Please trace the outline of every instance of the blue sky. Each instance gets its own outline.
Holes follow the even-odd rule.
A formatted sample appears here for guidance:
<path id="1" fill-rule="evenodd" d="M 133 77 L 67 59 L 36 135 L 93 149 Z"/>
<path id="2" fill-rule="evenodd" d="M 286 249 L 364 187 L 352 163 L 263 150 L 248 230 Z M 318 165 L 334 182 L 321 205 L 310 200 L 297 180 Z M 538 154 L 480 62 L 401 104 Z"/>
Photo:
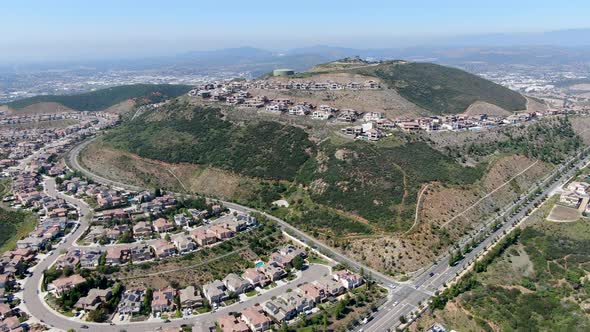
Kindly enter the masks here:
<path id="1" fill-rule="evenodd" d="M 2 36 L 0 40 L 0 60 L 22 58 L 100 57 L 174 54 L 187 51 L 249 45 L 271 49 L 281 49 L 319 44 L 354 47 L 388 47 L 444 37 L 496 33 L 537 32 L 590 27 L 590 1 L 572 0 L 564 1 L 530 0 L 494 1 L 464 0 L 362 1 L 331 0 L 267 1 L 243 0 L 199 1 L 103 0 L 97 1 L 19 0 L 0 2 Z"/>

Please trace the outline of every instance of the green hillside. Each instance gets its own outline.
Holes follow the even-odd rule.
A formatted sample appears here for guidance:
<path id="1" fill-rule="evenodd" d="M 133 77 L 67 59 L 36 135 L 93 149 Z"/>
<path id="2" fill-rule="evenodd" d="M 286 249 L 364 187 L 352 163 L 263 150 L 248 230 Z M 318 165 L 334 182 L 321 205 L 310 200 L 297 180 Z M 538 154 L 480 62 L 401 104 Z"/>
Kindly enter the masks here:
<path id="1" fill-rule="evenodd" d="M 55 102 L 60 103 L 67 107 L 80 111 L 100 111 L 119 103 L 132 98 L 137 98 L 139 102 L 158 102 L 170 98 L 179 96 L 189 91 L 191 87 L 187 85 L 147 84 L 136 84 L 119 86 L 73 95 L 55 95 L 37 96 L 19 100 L 9 103 L 8 106 L 15 109 L 21 109 L 30 105 L 41 102 Z"/>
<path id="2" fill-rule="evenodd" d="M 369 66 L 345 71 L 377 77 L 383 80 L 389 88 L 395 89 L 403 97 L 421 107 L 437 115 L 463 113 L 474 101 L 484 101 L 498 106 L 509 111 L 525 110 L 526 106 L 526 99 L 520 94 L 502 86 L 477 76 L 458 69 L 429 63 L 411 63 L 390 62 L 373 66 Z"/>
<path id="3" fill-rule="evenodd" d="M 174 163 L 185 162 L 212 166 L 232 171 L 246 176 L 269 180 L 287 180 L 294 188 L 302 184 L 309 190 L 305 191 L 314 202 L 340 210 L 354 213 L 372 222 L 381 229 L 396 230 L 405 228 L 413 215 L 418 191 L 423 182 L 438 181 L 454 184 L 468 184 L 480 179 L 485 165 L 475 168 L 460 166 L 456 161 L 435 150 L 425 143 L 398 143 L 387 139 L 376 144 L 360 141 L 349 142 L 342 145 L 326 141 L 318 147 L 310 141 L 306 132 L 300 128 L 267 121 L 251 122 L 241 126 L 224 120 L 220 111 L 214 108 L 196 107 L 175 102 L 163 110 L 155 110 L 110 132 L 104 140 L 112 146 L 144 157 Z"/>
<path id="4" fill-rule="evenodd" d="M 301 129 L 272 122 L 260 122 L 239 126 L 224 120 L 218 109 L 201 107 L 194 107 L 173 102 L 166 110 L 166 115 L 160 111 L 152 112 L 141 118 L 126 124 L 110 133 L 106 138 L 113 146 L 145 157 L 174 163 L 183 162 L 208 165 L 230 170 L 249 176 L 268 179 L 281 179 L 292 180 L 309 157 L 308 151 L 312 149 L 312 144 L 308 139 L 308 135 Z M 157 117 L 161 121 L 149 121 L 149 117 Z"/>
<path id="5" fill-rule="evenodd" d="M 397 230 L 408 227 L 407 221 L 412 223 L 418 191 L 423 183 L 434 181 L 452 184 L 472 184 L 484 174 L 485 163 L 476 168 L 462 167 L 452 159 L 435 150 L 425 143 L 412 142 L 396 146 L 389 146 L 383 142 L 375 145 L 365 141 L 356 141 L 340 146 L 328 143 L 321 146 L 321 159 L 310 159 L 300 173 L 300 181 L 309 184 L 312 198 L 318 202 L 342 210 L 354 212 L 388 230 Z"/>

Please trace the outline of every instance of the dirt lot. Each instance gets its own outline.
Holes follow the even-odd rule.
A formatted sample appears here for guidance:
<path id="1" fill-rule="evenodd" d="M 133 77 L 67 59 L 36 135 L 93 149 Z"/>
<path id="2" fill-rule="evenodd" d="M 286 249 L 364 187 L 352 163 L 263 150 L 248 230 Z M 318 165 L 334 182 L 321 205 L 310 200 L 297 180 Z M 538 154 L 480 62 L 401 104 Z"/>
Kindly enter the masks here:
<path id="1" fill-rule="evenodd" d="M 363 112 L 384 112 L 388 118 L 394 118 L 402 116 L 412 117 L 414 116 L 427 115 L 428 112 L 407 100 L 398 94 L 395 90 L 385 88 L 378 90 L 365 90 L 359 91 L 347 90 L 325 91 L 297 91 L 293 90 L 287 91 L 253 89 L 249 91 L 254 95 L 264 95 L 271 99 L 280 98 L 288 98 L 296 102 L 301 102 L 306 101 L 316 105 L 326 104 L 341 109 L 349 108 Z M 313 80 L 323 80 L 314 76 Z"/>
<path id="2" fill-rule="evenodd" d="M 580 213 L 576 208 L 570 207 L 560 205 L 556 205 L 552 208 L 551 212 L 547 218 L 547 220 L 555 222 L 573 222 L 578 220 L 582 217 Z"/>
<path id="3" fill-rule="evenodd" d="M 479 101 L 470 105 L 464 113 L 470 115 L 487 114 L 489 116 L 507 116 L 513 113 L 507 111 L 502 108 L 492 104 L 484 102 Z"/>

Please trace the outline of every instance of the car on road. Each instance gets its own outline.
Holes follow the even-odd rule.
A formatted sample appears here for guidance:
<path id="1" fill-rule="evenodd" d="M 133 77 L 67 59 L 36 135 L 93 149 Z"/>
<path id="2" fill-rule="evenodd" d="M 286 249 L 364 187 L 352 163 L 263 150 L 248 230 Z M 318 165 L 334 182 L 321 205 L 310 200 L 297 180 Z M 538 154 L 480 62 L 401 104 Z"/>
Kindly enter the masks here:
<path id="1" fill-rule="evenodd" d="M 83 329 L 87 329 L 90 328 L 86 325 L 82 325 L 81 328 Z"/>
<path id="2" fill-rule="evenodd" d="M 393 304 L 393 306 L 395 306 L 399 304 L 399 301 L 395 301 Z"/>
<path id="3" fill-rule="evenodd" d="M 435 273 L 431 272 L 429 273 L 429 277 L 431 277 L 435 275 L 433 274 Z"/>
<path id="4" fill-rule="evenodd" d="M 172 322 L 168 319 L 167 319 L 163 322 L 165 323 L 169 323 Z"/>

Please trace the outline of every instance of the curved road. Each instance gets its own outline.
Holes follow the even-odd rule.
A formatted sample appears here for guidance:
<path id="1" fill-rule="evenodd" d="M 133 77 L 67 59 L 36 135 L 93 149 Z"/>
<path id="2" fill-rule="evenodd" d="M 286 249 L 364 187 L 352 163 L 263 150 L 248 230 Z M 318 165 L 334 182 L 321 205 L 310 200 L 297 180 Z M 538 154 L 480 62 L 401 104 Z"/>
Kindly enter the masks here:
<path id="1" fill-rule="evenodd" d="M 154 331 L 162 327 L 179 327 L 183 324 L 206 325 L 213 323 L 220 317 L 232 311 L 238 312 L 256 303 L 261 303 L 273 297 L 284 293 L 288 287 L 292 287 L 307 282 L 311 282 L 330 273 L 330 268 L 324 265 L 312 264 L 298 278 L 263 293 L 246 301 L 221 308 L 213 312 L 186 318 L 173 320 L 169 323 L 165 323 L 159 320 L 155 320 L 142 322 L 126 323 L 114 325 L 86 322 L 64 316 L 48 307 L 41 295 L 40 289 L 43 273 L 47 269 L 56 261 L 62 251 L 75 246 L 75 242 L 83 233 L 88 226 L 91 218 L 91 210 L 85 202 L 57 192 L 54 178 L 47 178 L 45 182 L 48 195 L 65 199 L 69 203 L 77 207 L 80 214 L 79 226 L 74 232 L 67 235 L 62 243 L 52 250 L 51 254 L 47 256 L 34 267 L 32 274 L 26 281 L 23 292 L 23 299 L 25 307 L 30 314 L 44 323 L 60 330 L 94 331 L 99 332 L 107 331 L 112 332 L 124 330 L 132 332 Z"/>
<path id="2" fill-rule="evenodd" d="M 529 203 L 524 205 L 520 212 L 508 217 L 508 221 L 497 230 L 491 234 L 473 250 L 466 254 L 464 259 L 454 266 L 449 266 L 447 258 L 443 259 L 437 264 L 431 266 L 408 282 L 402 284 L 398 283 L 392 278 L 359 263 L 351 259 L 334 249 L 300 231 L 283 220 L 259 211 L 237 204 L 229 202 L 223 202 L 226 206 L 241 212 L 259 212 L 277 223 L 281 228 L 307 244 L 318 248 L 324 253 L 336 260 L 345 263 L 357 271 L 362 269 L 371 274 L 372 278 L 389 288 L 390 293 L 385 304 L 380 307 L 373 320 L 362 327 L 366 331 L 386 331 L 400 324 L 399 319 L 401 315 L 407 316 L 412 312 L 417 311 L 420 304 L 425 304 L 434 293 L 452 280 L 478 257 L 491 245 L 506 232 L 523 220 L 527 209 L 533 208 L 535 204 L 542 203 L 544 195 L 539 195 Z M 81 172 L 86 176 L 97 182 L 125 189 L 137 191 L 145 190 L 145 188 L 126 184 L 111 180 L 92 173 L 79 164 L 78 157 L 80 151 L 94 139 L 90 139 L 73 148 L 67 156 L 67 160 L 70 167 Z M 559 180 L 549 184 L 548 177 L 540 183 L 545 187 L 543 194 L 552 193 L 568 179 L 574 172 L 577 167 L 567 170 L 562 165 L 554 170 L 553 174 L 559 175 Z M 136 324 L 127 324 L 114 327 L 106 326 L 108 330 L 117 330 L 123 327 L 129 331 L 134 331 L 138 328 Z M 504 213 L 495 219 L 501 219 L 513 207 L 524 203 L 524 198 L 505 208 Z M 144 323 L 140 328 L 157 328 L 168 324 L 156 323 Z M 584 165 L 587 161 L 587 157 L 580 160 L 580 154 L 571 160 L 577 161 L 576 167 Z M 56 326 L 76 324 L 61 317 L 59 320 L 61 324 Z M 92 328 L 104 330 L 105 325 L 96 324 L 92 325 L 88 324 Z M 182 324 L 182 319 L 169 324 Z M 27 295 L 27 301 L 31 300 Z"/>

